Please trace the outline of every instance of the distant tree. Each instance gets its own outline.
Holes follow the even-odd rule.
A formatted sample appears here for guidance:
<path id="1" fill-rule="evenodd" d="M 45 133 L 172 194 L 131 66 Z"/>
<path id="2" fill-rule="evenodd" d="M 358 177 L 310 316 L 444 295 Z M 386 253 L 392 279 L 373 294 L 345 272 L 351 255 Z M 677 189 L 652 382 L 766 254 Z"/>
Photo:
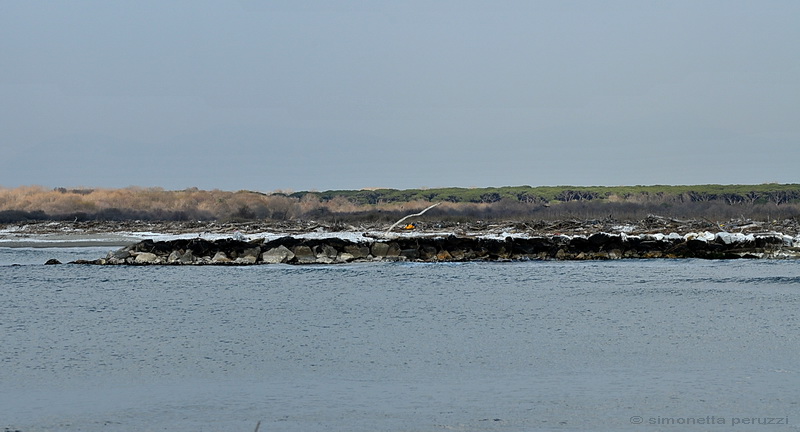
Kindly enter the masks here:
<path id="1" fill-rule="evenodd" d="M 719 198 L 723 199 L 725 203 L 729 205 L 740 204 L 745 202 L 745 198 L 741 195 L 734 193 L 725 193 L 720 195 L 719 194 Z"/>
<path id="2" fill-rule="evenodd" d="M 480 196 L 480 202 L 483 203 L 492 203 L 500 201 L 503 197 L 497 192 L 491 192 L 489 193 L 485 193 Z"/>
<path id="3" fill-rule="evenodd" d="M 599 198 L 599 194 L 597 192 L 589 191 L 573 190 L 569 189 L 563 191 L 556 195 L 556 199 L 560 201 L 568 202 L 573 201 L 587 201 Z"/>

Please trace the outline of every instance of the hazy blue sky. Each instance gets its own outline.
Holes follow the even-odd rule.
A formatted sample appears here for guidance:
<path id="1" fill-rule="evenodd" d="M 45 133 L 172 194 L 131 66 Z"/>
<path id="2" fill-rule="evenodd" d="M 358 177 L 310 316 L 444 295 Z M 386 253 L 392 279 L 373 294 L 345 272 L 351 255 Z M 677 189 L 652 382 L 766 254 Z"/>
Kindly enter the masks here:
<path id="1" fill-rule="evenodd" d="M 21 185 L 123 187 L 130 185 L 234 190 L 325 189 L 345 188 L 534 185 L 599 185 L 797 182 L 800 150 L 800 1 L 665 1 L 342 1 L 56 1 L 0 0 L 0 187 Z"/>

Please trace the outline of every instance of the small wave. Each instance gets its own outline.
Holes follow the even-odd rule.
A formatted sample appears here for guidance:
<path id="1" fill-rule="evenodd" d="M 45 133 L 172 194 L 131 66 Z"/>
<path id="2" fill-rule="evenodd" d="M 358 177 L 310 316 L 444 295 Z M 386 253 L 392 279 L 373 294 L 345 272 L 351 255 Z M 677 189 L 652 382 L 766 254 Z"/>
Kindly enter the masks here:
<path id="1" fill-rule="evenodd" d="M 712 277 L 696 278 L 688 278 L 683 280 L 683 282 L 695 284 L 697 283 L 720 284 L 735 284 L 758 285 L 787 285 L 800 284 L 800 276 L 766 276 L 762 277 L 720 277 L 716 278 Z"/>
<path id="2" fill-rule="evenodd" d="M 800 276 L 767 276 L 769 277 L 746 278 L 739 281 L 749 284 L 778 284 L 782 285 L 795 284 L 800 284 Z"/>

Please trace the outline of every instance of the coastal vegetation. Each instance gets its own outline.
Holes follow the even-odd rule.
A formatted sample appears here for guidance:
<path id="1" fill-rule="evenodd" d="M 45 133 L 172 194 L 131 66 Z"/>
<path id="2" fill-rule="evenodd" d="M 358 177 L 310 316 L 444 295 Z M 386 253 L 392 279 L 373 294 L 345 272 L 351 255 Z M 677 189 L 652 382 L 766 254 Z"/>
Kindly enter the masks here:
<path id="1" fill-rule="evenodd" d="M 435 203 L 441 203 L 421 218 L 431 220 L 522 220 L 601 219 L 635 220 L 654 214 L 678 218 L 702 218 L 716 220 L 743 218 L 766 220 L 792 218 L 800 216 L 800 184 L 769 184 L 751 185 L 553 186 L 524 186 L 479 188 L 379 189 L 285 192 L 227 191 L 192 188 L 181 190 L 133 187 L 117 189 L 95 188 L 48 188 L 33 186 L 0 189 L 0 223 L 51 220 L 104 220 L 108 221 L 141 220 L 188 221 L 315 220 L 333 222 L 391 222 L 413 211 L 419 211 Z"/>

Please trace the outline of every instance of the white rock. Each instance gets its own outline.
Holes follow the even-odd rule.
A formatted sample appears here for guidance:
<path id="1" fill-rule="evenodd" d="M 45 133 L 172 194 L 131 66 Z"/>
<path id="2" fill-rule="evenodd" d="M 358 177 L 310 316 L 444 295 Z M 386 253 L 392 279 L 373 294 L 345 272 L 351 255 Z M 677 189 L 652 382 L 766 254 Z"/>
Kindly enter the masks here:
<path id="1" fill-rule="evenodd" d="M 734 243 L 735 241 L 733 234 L 726 232 L 720 232 L 715 235 L 715 240 L 727 245 Z"/>
<path id="2" fill-rule="evenodd" d="M 677 233 L 673 232 L 671 232 L 665 237 L 669 240 L 682 240 L 684 237 Z"/>
<path id="3" fill-rule="evenodd" d="M 717 234 L 706 231 L 698 234 L 698 239 L 701 240 L 708 241 L 706 242 L 714 241 L 716 237 L 716 235 Z"/>
<path id="4" fill-rule="evenodd" d="M 340 262 L 340 263 L 353 261 L 352 260 L 354 259 L 354 255 L 346 252 L 341 252 L 343 253 L 339 253 L 336 259 L 336 262 Z"/>
<path id="5" fill-rule="evenodd" d="M 752 234 L 748 235 L 742 233 L 738 233 L 718 232 L 715 237 L 715 241 L 718 241 L 728 245 L 740 243 L 744 243 L 748 241 L 752 241 L 756 238 Z"/>
<path id="6" fill-rule="evenodd" d="M 137 255 L 135 259 L 136 264 L 137 263 L 153 263 L 157 260 L 158 256 L 152 253 L 142 252 Z"/>

